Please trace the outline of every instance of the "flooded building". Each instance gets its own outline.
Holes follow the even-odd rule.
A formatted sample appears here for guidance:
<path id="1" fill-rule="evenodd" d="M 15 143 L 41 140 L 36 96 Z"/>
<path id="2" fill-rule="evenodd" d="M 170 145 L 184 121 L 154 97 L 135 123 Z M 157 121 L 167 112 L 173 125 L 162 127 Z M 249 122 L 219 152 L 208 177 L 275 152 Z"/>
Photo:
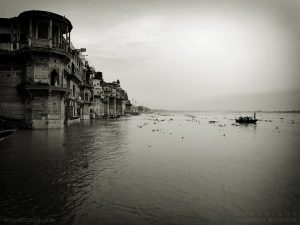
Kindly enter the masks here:
<path id="1" fill-rule="evenodd" d="M 81 119 L 89 119 L 94 110 L 98 116 L 116 116 L 124 114 L 124 105 L 127 98 L 127 93 L 120 86 L 119 82 L 106 83 L 95 71 L 89 64 L 82 53 L 86 50 L 84 49 L 77 49 L 73 46 L 70 38 L 73 27 L 71 23 L 67 18 L 51 12 L 33 10 L 23 12 L 19 16 L 11 18 L 0 18 L 0 117 L 22 121 L 25 128 L 36 129 L 61 128 L 67 123 Z"/>
<path id="2" fill-rule="evenodd" d="M 85 66 L 79 56 L 78 52 L 72 47 L 71 46 L 72 52 L 71 57 L 69 63 L 65 66 L 64 71 L 64 76 L 67 82 L 66 81 L 66 86 L 70 91 L 65 97 L 65 106 L 66 110 L 65 115 L 65 123 L 71 122 L 77 120 L 79 120 L 83 112 L 82 107 L 83 109 L 84 102 L 82 98 L 80 86 L 83 81 L 83 78 L 82 78 L 86 71 Z"/>
<path id="3" fill-rule="evenodd" d="M 0 116 L 22 120 L 26 127 L 36 129 L 56 128 L 63 127 L 65 119 L 65 97 L 70 94 L 70 90 L 67 86 L 67 80 L 64 74 L 67 64 L 71 61 L 72 55 L 72 51 L 70 47 L 70 33 L 72 29 L 72 25 L 70 21 L 64 17 L 53 13 L 42 11 L 27 11 L 22 13 L 17 18 L 0 18 L 0 84 Z"/>
<path id="4" fill-rule="evenodd" d="M 92 77 L 94 73 L 94 69 L 87 64 L 89 63 L 86 63 L 86 69 L 84 73 L 83 74 L 83 81 L 80 86 L 82 99 L 83 99 L 83 110 L 81 115 L 81 119 L 90 119 L 90 115 L 92 106 L 94 102 L 93 80 Z"/>
<path id="5" fill-rule="evenodd" d="M 100 117 L 100 118 L 105 116 L 105 111 L 106 105 L 104 93 L 103 88 L 103 81 L 102 72 L 96 72 L 93 79 L 94 93 L 94 101 L 93 112 L 95 113 L 95 117 Z"/>
<path id="6" fill-rule="evenodd" d="M 125 114 L 125 107 L 128 100 L 127 92 L 122 89 L 120 85 L 120 81 L 119 80 L 112 82 L 105 82 L 103 79 L 102 74 L 103 73 L 99 72 L 95 74 L 95 76 L 93 80 L 94 88 L 94 94 L 95 98 L 94 111 L 96 114 L 96 116 L 111 118 L 114 118 L 119 117 Z"/>

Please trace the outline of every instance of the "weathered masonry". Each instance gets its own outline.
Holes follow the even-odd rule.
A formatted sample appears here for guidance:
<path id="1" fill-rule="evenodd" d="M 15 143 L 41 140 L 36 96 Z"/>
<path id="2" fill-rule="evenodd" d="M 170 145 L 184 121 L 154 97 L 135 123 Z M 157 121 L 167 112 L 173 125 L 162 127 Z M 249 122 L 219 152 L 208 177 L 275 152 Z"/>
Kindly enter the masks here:
<path id="1" fill-rule="evenodd" d="M 28 11 L 22 13 L 17 17 L 8 19 L 4 18 L 0 19 L 0 98 L 0 115 L 5 117 L 24 120 L 27 127 L 37 129 L 62 127 L 65 119 L 65 112 L 64 97 L 70 93 L 64 74 L 65 65 L 69 63 L 71 58 L 70 39 L 70 32 L 72 29 L 72 25 L 69 20 L 57 14 L 41 11 Z"/>
<path id="2" fill-rule="evenodd" d="M 50 12 L 33 10 L 21 13 L 18 17 L 10 18 L 0 18 L 0 117 L 21 120 L 26 128 L 36 129 L 61 128 L 67 123 L 98 116 L 116 117 L 124 114 L 124 109 L 125 105 L 128 101 L 127 93 L 121 88 L 119 82 L 106 83 L 102 79 L 102 73 L 100 80 L 93 67 L 89 66 L 88 62 L 82 53 L 85 49 L 75 49 L 71 42 L 70 35 L 73 27 L 70 21 L 64 17 Z"/>
<path id="3" fill-rule="evenodd" d="M 120 86 L 120 84 L 119 80 L 109 83 L 104 81 L 101 72 L 96 72 L 94 76 L 93 82 L 94 88 L 94 104 L 92 109 L 95 114 L 96 117 L 118 117 L 124 115 L 125 111 L 126 104 L 128 103 L 128 99 L 127 92 L 123 90 Z"/>

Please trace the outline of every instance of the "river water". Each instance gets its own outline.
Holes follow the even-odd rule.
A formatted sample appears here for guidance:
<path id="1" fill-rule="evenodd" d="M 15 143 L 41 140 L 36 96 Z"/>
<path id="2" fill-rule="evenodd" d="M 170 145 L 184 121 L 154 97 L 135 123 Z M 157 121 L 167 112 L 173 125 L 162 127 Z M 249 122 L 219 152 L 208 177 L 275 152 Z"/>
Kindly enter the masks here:
<path id="1" fill-rule="evenodd" d="M 240 115 L 236 113 L 203 113 L 175 113 L 134 116 L 111 121 L 93 120 L 71 125 L 63 129 L 45 130 L 20 130 L 4 141 L 0 142 L 0 179 L 1 183 L 0 204 L 0 221 L 5 224 L 16 223 L 16 219 L 34 224 L 46 223 L 55 224 L 126 224 L 131 225 L 154 224 L 299 224 L 300 192 L 300 148 L 300 114 L 258 113 L 257 117 L 261 120 L 256 125 L 240 126 L 234 125 L 234 119 Z"/>

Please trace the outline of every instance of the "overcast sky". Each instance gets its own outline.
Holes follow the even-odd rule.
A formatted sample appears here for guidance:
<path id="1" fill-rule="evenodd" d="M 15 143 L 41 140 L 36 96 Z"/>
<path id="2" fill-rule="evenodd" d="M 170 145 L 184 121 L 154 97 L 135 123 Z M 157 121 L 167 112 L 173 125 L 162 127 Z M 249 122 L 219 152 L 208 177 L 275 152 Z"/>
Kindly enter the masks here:
<path id="1" fill-rule="evenodd" d="M 98 71 L 102 71 L 105 80 L 110 81 L 120 79 L 122 85 L 128 92 L 130 99 L 135 99 L 137 103 L 153 108 L 197 110 L 271 110 L 300 109 L 300 0 L 294 0 L 181 0 L 96 0 L 90 1 L 50 0 L 0 0 L 0 17 L 10 17 L 17 16 L 21 11 L 34 9 L 51 11 L 66 16 L 73 24 L 71 39 L 76 48 L 87 48 L 88 60 Z"/>

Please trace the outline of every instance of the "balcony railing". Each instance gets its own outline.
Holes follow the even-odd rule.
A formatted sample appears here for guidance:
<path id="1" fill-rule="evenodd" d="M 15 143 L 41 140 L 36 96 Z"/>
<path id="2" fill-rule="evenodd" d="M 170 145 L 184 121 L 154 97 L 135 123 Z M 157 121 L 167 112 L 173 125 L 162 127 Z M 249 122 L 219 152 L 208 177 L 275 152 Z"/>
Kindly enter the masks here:
<path id="1" fill-rule="evenodd" d="M 54 43 L 56 42 L 51 43 L 50 40 L 46 39 L 31 39 L 30 41 L 28 40 L 21 41 L 19 47 L 20 49 L 27 48 L 44 48 L 56 50 L 66 53 L 70 54 L 72 50 L 71 49 L 68 45 L 67 43 Z"/>
<path id="2" fill-rule="evenodd" d="M 49 48 L 50 46 L 50 41 L 47 39 L 32 39 L 31 41 L 31 45 L 32 47 L 36 47 Z"/>
<path id="3" fill-rule="evenodd" d="M 51 86 L 47 84 L 33 84 L 31 85 L 27 85 L 26 84 L 25 89 L 30 90 L 45 90 L 50 92 L 54 91 L 59 92 L 68 92 L 72 91 L 68 88 L 59 86 Z"/>

